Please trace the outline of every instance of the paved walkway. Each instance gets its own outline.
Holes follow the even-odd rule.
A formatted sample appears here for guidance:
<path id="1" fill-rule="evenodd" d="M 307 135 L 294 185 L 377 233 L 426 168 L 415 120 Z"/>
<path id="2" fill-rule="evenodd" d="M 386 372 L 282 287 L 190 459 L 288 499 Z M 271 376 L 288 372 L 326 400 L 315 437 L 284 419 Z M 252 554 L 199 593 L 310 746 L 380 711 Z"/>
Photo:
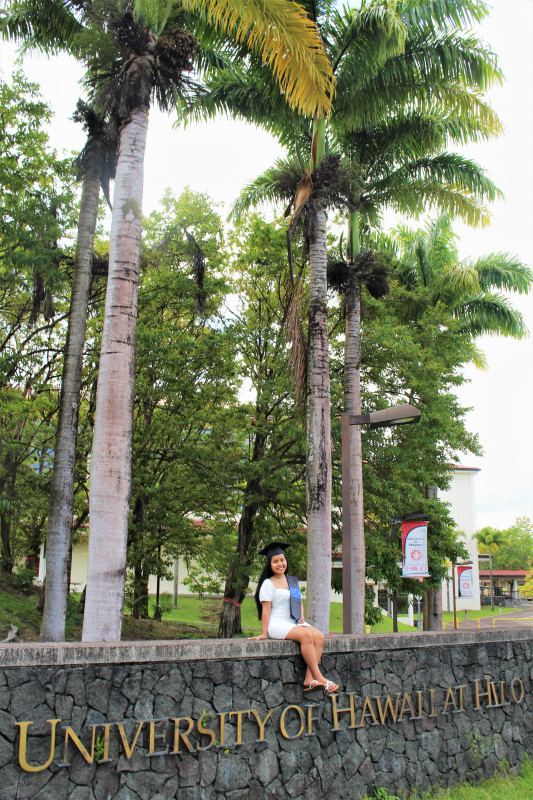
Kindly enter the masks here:
<path id="1" fill-rule="evenodd" d="M 517 627 L 529 627 L 533 626 L 533 607 L 515 610 L 511 609 L 501 614 L 497 610 L 493 616 L 476 619 L 468 619 L 465 623 L 463 611 L 457 611 L 458 630 L 485 629 L 507 629 Z M 446 621 L 445 630 L 453 630 L 453 621 Z"/>

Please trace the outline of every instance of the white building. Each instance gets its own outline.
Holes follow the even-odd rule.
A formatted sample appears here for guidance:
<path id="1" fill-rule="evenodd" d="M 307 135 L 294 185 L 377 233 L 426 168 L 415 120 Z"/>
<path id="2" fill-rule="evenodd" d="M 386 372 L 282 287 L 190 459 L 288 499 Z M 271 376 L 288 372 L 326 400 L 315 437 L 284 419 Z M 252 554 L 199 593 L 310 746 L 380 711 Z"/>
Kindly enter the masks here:
<path id="1" fill-rule="evenodd" d="M 439 498 L 450 505 L 450 513 L 456 524 L 456 529 L 460 534 L 469 555 L 468 560 L 472 562 L 472 575 L 473 597 L 469 598 L 459 597 L 457 575 L 455 581 L 457 610 L 473 609 L 480 610 L 480 597 L 477 541 L 472 537 L 477 530 L 474 480 L 480 469 L 460 466 L 455 466 L 453 470 L 453 475 L 450 487 L 447 491 L 439 494 Z M 452 579 L 452 570 L 450 566 L 448 581 L 444 580 L 442 587 L 442 611 L 453 610 Z"/>

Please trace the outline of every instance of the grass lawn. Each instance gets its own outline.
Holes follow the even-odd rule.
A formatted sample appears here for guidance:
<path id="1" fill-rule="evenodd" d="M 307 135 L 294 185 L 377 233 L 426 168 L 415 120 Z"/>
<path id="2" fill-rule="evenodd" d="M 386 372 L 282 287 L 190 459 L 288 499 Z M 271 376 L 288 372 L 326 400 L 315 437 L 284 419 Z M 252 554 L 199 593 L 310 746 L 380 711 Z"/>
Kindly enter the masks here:
<path id="1" fill-rule="evenodd" d="M 517 610 L 513 607 L 501 608 L 501 613 L 499 607 L 495 607 L 494 611 L 491 610 L 490 606 L 484 606 L 479 610 L 467 610 L 467 619 L 470 621 L 495 616 L 512 614 Z M 453 627 L 453 611 L 442 613 L 443 624 L 445 624 L 448 631 Z M 457 611 L 457 616 L 458 630 L 465 619 L 465 614 L 464 610 Z M 415 611 L 414 617 L 415 625 L 416 626 L 418 617 Z"/>
<path id="2" fill-rule="evenodd" d="M 164 594 L 159 601 L 164 611 L 162 621 L 149 620 L 134 620 L 129 614 L 124 617 L 122 638 L 129 641 L 150 639 L 205 638 L 216 637 L 221 603 L 221 598 L 205 598 L 201 600 L 194 596 L 179 596 L 177 609 L 172 609 L 172 597 Z M 20 590 L 13 579 L 5 577 L 0 581 L 0 641 L 8 634 L 11 623 L 18 628 L 18 641 L 38 641 L 41 621 L 41 614 L 36 607 L 36 590 L 29 594 Z M 77 601 L 80 597 L 73 593 L 69 605 L 66 637 L 69 642 L 81 640 L 82 614 Z M 241 610 L 244 637 L 254 635 L 261 630 L 256 611 L 255 602 L 252 597 L 246 597 Z M 342 633 L 342 603 L 332 603 L 330 614 L 330 632 Z M 392 633 L 392 619 L 384 616 L 378 624 L 372 626 L 372 633 Z M 490 615 L 490 608 L 485 607 L 480 610 L 467 613 L 469 620 Z M 399 631 L 414 631 L 416 629 L 398 622 Z M 155 600 L 151 595 L 149 601 L 150 615 L 153 615 Z M 444 613 L 444 620 L 449 622 L 454 615 Z M 505 609 L 505 614 L 512 614 L 515 609 Z M 465 619 L 462 611 L 458 616 L 459 620 Z"/>
<path id="3" fill-rule="evenodd" d="M 494 616 L 498 616 L 500 613 L 499 607 L 495 607 L 494 611 L 491 610 L 490 606 L 484 606 L 479 610 L 470 610 L 467 612 L 469 620 Z M 453 621 L 453 612 L 443 612 L 443 621 Z M 501 615 L 506 614 L 513 613 L 516 609 L 512 607 L 503 608 L 502 606 Z M 457 617 L 458 621 L 464 620 L 464 610 L 457 611 Z"/>
<path id="4" fill-rule="evenodd" d="M 160 601 L 161 606 L 166 609 L 162 620 L 176 621 L 200 626 L 217 627 L 221 598 L 205 598 L 201 600 L 191 596 L 179 596 L 177 609 L 172 608 L 172 599 L 170 595 L 162 595 Z M 254 598 L 246 597 L 241 608 L 243 630 L 251 635 L 261 630 L 261 626 L 257 618 L 257 613 Z M 335 633 L 342 633 L 342 603 L 332 603 L 330 609 L 330 632 Z M 372 633 L 381 633 L 392 632 L 392 620 L 384 616 L 380 622 L 372 627 Z M 412 631 L 415 629 L 398 622 L 398 631 Z M 149 608 L 152 615 L 156 599 L 150 597 Z"/>
<path id="5" fill-rule="evenodd" d="M 413 794 L 410 800 L 510 800 L 531 800 L 533 796 L 533 764 L 527 759 L 523 766 L 521 775 L 517 776 L 509 773 L 504 773 L 480 784 L 474 785 L 462 784 L 452 789 L 442 790 L 428 794 Z M 383 789 L 381 794 L 375 795 L 382 800 L 396 800 L 395 795 L 387 794 Z"/>

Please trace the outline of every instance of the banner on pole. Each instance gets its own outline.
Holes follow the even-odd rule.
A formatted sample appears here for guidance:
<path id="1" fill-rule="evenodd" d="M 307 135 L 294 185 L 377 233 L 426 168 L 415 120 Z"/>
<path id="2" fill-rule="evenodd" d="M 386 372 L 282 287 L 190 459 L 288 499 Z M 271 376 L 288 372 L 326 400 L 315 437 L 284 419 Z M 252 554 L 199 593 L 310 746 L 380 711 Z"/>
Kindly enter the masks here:
<path id="1" fill-rule="evenodd" d="M 473 585 L 472 566 L 457 566 L 458 586 L 458 597 L 471 598 L 473 597 Z"/>
<path id="2" fill-rule="evenodd" d="M 428 522 L 417 520 L 415 521 L 402 521 L 402 547 L 403 559 L 402 576 L 419 578 L 429 577 L 428 564 L 427 537 L 427 532 Z"/>

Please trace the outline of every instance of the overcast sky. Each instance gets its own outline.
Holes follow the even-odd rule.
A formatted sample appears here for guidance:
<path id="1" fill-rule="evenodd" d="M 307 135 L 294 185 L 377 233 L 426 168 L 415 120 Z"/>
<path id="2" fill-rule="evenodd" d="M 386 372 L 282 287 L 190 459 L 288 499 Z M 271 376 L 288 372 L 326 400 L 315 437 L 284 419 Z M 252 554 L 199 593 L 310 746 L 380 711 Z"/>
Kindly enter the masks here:
<path id="1" fill-rule="evenodd" d="M 461 257 L 472 258 L 497 250 L 515 253 L 530 266 L 533 262 L 533 58 L 533 0 L 493 0 L 491 15 L 480 28 L 481 35 L 497 54 L 506 77 L 505 84 L 492 90 L 489 99 L 504 124 L 505 134 L 489 143 L 467 147 L 465 153 L 479 162 L 503 191 L 506 199 L 494 204 L 492 225 L 480 231 L 459 226 Z M 478 433 L 484 450 L 483 458 L 463 458 L 463 465 L 481 468 L 476 480 L 477 526 L 508 527 L 520 515 L 533 516 L 533 350 L 531 338 L 520 342 L 494 337 L 484 337 L 478 341 L 490 365 L 485 372 L 469 368 L 470 384 L 461 390 L 460 400 L 473 410 L 468 415 L 468 428 Z M 244 184 L 271 165 L 282 152 L 270 136 L 247 125 L 224 119 L 185 130 L 172 128 L 172 118 L 152 110 L 145 169 L 144 213 L 152 211 L 168 186 L 178 195 L 186 184 L 197 191 L 205 192 L 227 208 Z M 29 78 L 41 84 L 43 95 L 56 112 L 50 135 L 56 149 L 70 151 L 81 147 L 85 139 L 81 127 L 69 120 L 81 91 L 77 83 L 82 73 L 76 62 L 63 56 L 48 60 L 39 57 L 25 58 L 24 68 Z M 0 69 L 7 78 L 14 63 L 14 49 L 0 42 Z M 533 296 L 512 299 L 527 319 L 528 328 L 533 331 Z"/>

